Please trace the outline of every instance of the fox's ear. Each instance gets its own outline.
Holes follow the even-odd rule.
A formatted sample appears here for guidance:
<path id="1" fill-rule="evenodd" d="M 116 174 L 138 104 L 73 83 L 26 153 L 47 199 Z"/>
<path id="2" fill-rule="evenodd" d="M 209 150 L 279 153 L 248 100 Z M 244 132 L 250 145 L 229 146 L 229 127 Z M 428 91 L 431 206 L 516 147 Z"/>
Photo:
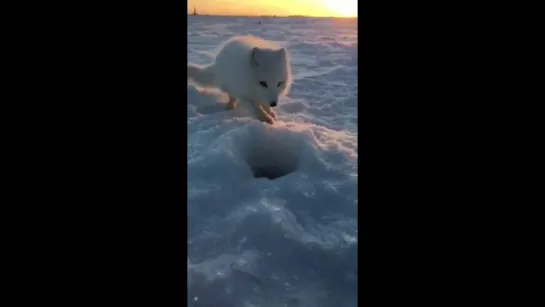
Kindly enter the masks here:
<path id="1" fill-rule="evenodd" d="M 277 58 L 283 61 L 287 59 L 288 55 L 287 57 L 287 51 L 283 48 L 279 49 L 275 52 Z"/>
<path id="2" fill-rule="evenodd" d="M 251 65 L 256 67 L 259 66 L 259 55 L 260 51 L 258 47 L 254 47 L 252 50 L 251 55 Z"/>

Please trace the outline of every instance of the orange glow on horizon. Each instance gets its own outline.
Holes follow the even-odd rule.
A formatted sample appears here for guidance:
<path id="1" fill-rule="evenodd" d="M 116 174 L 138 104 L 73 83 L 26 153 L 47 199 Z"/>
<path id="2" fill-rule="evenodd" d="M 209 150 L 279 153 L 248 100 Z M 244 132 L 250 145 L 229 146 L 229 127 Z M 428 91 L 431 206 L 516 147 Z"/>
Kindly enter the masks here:
<path id="1" fill-rule="evenodd" d="M 357 17 L 357 0 L 188 0 L 187 5 L 188 13 L 191 14 L 195 7 L 199 15 L 231 15 L 258 16 L 262 15 L 269 16 L 275 15 L 282 16 L 296 15 L 318 17 Z"/>

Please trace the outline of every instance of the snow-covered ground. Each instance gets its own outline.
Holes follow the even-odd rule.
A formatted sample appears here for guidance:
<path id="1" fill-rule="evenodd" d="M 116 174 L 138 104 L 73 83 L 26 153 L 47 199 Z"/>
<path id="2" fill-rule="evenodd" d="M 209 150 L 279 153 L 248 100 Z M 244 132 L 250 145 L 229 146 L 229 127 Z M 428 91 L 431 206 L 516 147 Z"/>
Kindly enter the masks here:
<path id="1" fill-rule="evenodd" d="M 357 305 L 357 214 L 358 206 L 357 183 L 357 19 L 349 19 L 195 17 L 188 17 L 188 63 L 210 64 L 221 42 L 234 35 L 251 34 L 276 41 L 291 53 L 294 83 L 288 96 L 280 100 L 277 109 L 278 121 L 272 126 L 250 119 L 243 109 L 225 110 L 227 95 L 209 90 L 205 91 L 188 84 L 188 290 L 190 306 L 230 307 L 257 306 L 340 307 Z"/>

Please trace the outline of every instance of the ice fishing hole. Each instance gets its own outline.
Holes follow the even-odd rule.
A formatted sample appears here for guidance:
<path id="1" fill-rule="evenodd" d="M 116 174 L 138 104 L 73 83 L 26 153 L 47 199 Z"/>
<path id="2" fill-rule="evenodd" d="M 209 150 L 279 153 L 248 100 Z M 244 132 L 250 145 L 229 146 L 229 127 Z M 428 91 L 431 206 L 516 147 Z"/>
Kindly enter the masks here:
<path id="1" fill-rule="evenodd" d="M 245 155 L 245 160 L 255 178 L 266 178 L 270 180 L 278 179 L 291 173 L 297 171 L 300 163 L 301 149 L 301 139 L 286 131 L 260 131 L 257 133 L 251 133 L 246 140 L 244 148 Z"/>

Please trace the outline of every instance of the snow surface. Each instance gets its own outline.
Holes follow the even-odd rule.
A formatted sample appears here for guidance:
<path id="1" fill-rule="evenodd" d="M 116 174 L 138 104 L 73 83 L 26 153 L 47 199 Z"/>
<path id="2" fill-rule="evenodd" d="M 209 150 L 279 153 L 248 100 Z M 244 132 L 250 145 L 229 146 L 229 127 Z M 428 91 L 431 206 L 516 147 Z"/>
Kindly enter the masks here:
<path id="1" fill-rule="evenodd" d="M 255 306 L 341 307 L 357 305 L 357 206 L 357 19 L 190 17 L 188 23 L 188 63 L 211 64 L 221 42 L 235 35 L 251 34 L 275 41 L 291 53 L 294 84 L 288 96 L 280 99 L 277 109 L 278 120 L 273 127 L 250 118 L 244 109 L 226 110 L 227 95 L 213 90 L 204 90 L 188 84 L 188 306 L 232 307 Z"/>

